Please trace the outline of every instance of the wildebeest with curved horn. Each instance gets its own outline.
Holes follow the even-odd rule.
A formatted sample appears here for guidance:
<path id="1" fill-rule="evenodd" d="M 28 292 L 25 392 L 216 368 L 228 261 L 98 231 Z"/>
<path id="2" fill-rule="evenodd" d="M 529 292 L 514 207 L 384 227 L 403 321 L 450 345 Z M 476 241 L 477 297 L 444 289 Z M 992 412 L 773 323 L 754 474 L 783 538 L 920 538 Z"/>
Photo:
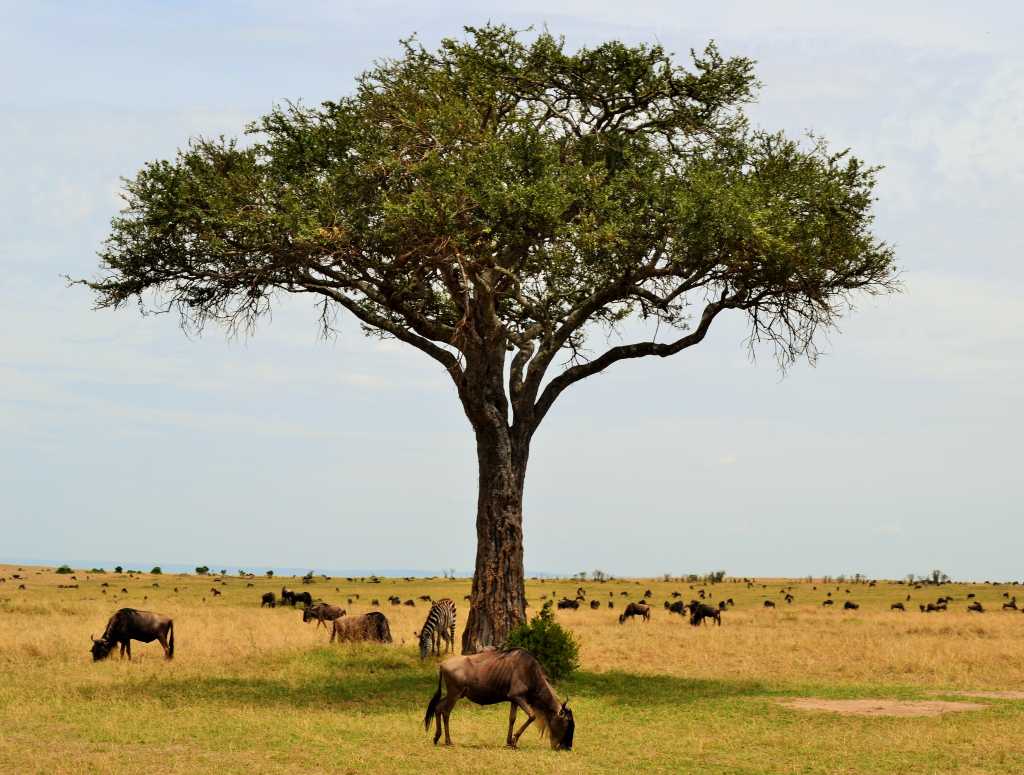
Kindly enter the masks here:
<path id="1" fill-rule="evenodd" d="M 631 618 L 635 616 L 640 616 L 645 621 L 650 621 L 651 606 L 645 604 L 630 602 L 622 614 L 618 618 L 620 624 L 624 623 L 627 618 Z"/>
<path id="2" fill-rule="evenodd" d="M 330 641 L 332 644 L 337 639 L 338 643 L 353 641 L 371 641 L 385 643 L 389 643 L 393 641 L 388 621 L 385 615 L 380 612 L 373 611 L 365 614 L 334 619 Z"/>
<path id="3" fill-rule="evenodd" d="M 476 654 L 451 657 L 440 664 L 438 687 L 427 707 L 424 721 L 425 729 L 429 730 L 431 719 L 435 720 L 436 726 L 433 740 L 436 745 L 441 736 L 442 720 L 444 725 L 445 745 L 451 745 L 449 722 L 451 710 L 460 698 L 465 697 L 478 705 L 491 705 L 509 701 L 511 707 L 506 744 L 514 749 L 526 728 L 538 718 L 542 735 L 546 731 L 550 734 L 551 746 L 557 750 L 571 750 L 575 726 L 572 711 L 567 707 L 568 699 L 560 703 L 541 666 L 533 655 L 522 649 L 515 648 L 507 650 L 489 649 Z M 519 708 L 527 714 L 527 719 L 513 735 L 514 724 Z M 442 687 L 446 693 L 442 699 Z"/>
<path id="4" fill-rule="evenodd" d="M 169 617 L 161 614 L 129 608 L 123 608 L 115 612 L 110 618 L 103 635 L 100 639 L 92 638 L 93 644 L 91 651 L 94 662 L 107 658 L 115 646 L 120 644 L 120 655 L 122 659 L 126 653 L 131 661 L 130 640 L 136 640 L 147 644 L 157 639 L 163 647 L 166 659 L 172 659 L 174 654 L 174 641 L 173 620 Z"/>
<path id="5" fill-rule="evenodd" d="M 319 602 L 303 608 L 303 622 L 305 623 L 313 620 L 317 621 L 317 630 L 321 626 L 327 628 L 326 621 L 334 621 L 346 615 L 346 610 L 339 606 L 323 602 Z"/>
<path id="6" fill-rule="evenodd" d="M 689 608 L 691 613 L 690 624 L 694 626 L 698 626 L 708 619 L 713 619 L 720 627 L 721 623 L 721 611 L 718 609 L 695 600 L 691 600 Z"/>

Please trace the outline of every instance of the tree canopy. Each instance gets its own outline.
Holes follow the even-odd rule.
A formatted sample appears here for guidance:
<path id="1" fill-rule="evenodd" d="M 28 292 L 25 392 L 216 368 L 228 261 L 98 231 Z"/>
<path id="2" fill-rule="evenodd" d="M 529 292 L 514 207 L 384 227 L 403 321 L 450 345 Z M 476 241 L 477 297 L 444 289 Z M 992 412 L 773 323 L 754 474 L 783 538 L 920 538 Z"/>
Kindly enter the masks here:
<path id="1" fill-rule="evenodd" d="M 468 28 L 465 40 L 446 39 L 435 52 L 407 39 L 402 58 L 383 61 L 360 77 L 354 95 L 311 108 L 287 103 L 250 125 L 247 145 L 231 139 L 195 139 L 172 161 L 155 161 L 126 183 L 126 204 L 101 255 L 106 274 L 92 282 L 101 306 L 116 306 L 158 290 L 157 306 L 176 309 L 191 326 L 214 320 L 250 327 L 280 291 L 314 294 L 322 301 L 323 323 L 329 325 L 337 308 L 353 313 L 369 332 L 396 337 L 435 357 L 460 383 L 460 355 L 473 348 L 485 328 L 513 353 L 509 397 L 530 396 L 536 422 L 565 387 L 624 358 L 670 355 L 700 340 L 717 314 L 731 308 L 746 312 L 754 340 L 769 340 L 784 361 L 814 352 L 815 335 L 846 309 L 853 291 L 879 292 L 893 287 L 893 251 L 870 233 L 876 169 L 843 152 L 751 128 L 742 109 L 756 94 L 751 60 L 723 57 L 712 43 L 684 68 L 660 47 L 613 42 L 568 53 L 563 42 L 544 32 L 529 43 L 507 26 Z M 590 359 L 582 352 L 588 324 L 615 325 L 636 314 L 687 335 L 615 346 Z M 576 357 L 541 393 L 538 389 L 555 356 L 564 349 Z"/>

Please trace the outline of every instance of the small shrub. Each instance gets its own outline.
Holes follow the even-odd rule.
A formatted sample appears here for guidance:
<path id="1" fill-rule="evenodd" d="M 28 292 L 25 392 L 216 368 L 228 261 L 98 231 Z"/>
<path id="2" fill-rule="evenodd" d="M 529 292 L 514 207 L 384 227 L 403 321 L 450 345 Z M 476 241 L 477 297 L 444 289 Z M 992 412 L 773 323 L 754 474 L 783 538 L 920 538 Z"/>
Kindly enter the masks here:
<path id="1" fill-rule="evenodd" d="M 541 664 L 550 679 L 558 681 L 569 676 L 579 667 L 578 644 L 573 635 L 555 621 L 552 611 L 552 601 L 545 602 L 540 612 L 528 622 L 517 627 L 509 635 L 504 645 L 505 648 L 520 647 L 531 653 Z"/>
<path id="2" fill-rule="evenodd" d="M 104 568 L 97 568 L 95 567 L 90 570 L 90 573 L 105 574 L 106 572 Z"/>
<path id="3" fill-rule="evenodd" d="M 72 574 L 74 569 L 65 564 L 57 568 L 55 572 L 58 574 Z"/>
<path id="4" fill-rule="evenodd" d="M 115 567 L 114 572 L 118 574 L 124 573 L 123 572 L 123 567 L 119 565 Z"/>
<path id="5" fill-rule="evenodd" d="M 271 579 L 274 575 L 274 571 L 273 570 L 270 570 L 266 571 L 266 577 Z"/>
<path id="6" fill-rule="evenodd" d="M 157 575 L 162 575 L 162 570 L 160 566 L 156 566 L 151 569 L 150 574 Z"/>
<path id="7" fill-rule="evenodd" d="M 195 569 L 195 573 L 199 575 L 205 575 L 209 573 L 209 566 L 197 566 Z"/>

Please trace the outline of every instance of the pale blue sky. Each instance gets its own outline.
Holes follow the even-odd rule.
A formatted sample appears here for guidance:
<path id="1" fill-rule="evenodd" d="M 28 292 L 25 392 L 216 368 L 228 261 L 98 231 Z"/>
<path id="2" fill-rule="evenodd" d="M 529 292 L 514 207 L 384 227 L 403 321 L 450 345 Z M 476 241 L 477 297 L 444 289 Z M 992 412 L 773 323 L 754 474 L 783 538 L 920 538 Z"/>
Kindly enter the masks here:
<path id="1" fill-rule="evenodd" d="M 815 131 L 885 169 L 879 186 L 878 233 L 896 244 L 907 291 L 899 297 L 864 301 L 830 341 L 817 368 L 799 364 L 783 380 L 768 356 L 751 364 L 744 349 L 742 319 L 723 320 L 701 346 L 668 361 L 626 363 L 567 392 L 535 439 L 526 497 L 526 561 L 528 569 L 653 575 L 724 569 L 735 575 L 854 573 L 894 577 L 941 567 L 955 577 L 1024 578 L 1020 443 L 1024 435 L 1024 269 L 1019 209 L 1024 179 L 1024 12 L 1018 3 L 790 3 L 546 2 L 510 3 L 0 2 L 0 560 L 295 566 L 315 568 L 472 568 L 476 477 L 470 430 L 443 373 L 416 351 L 363 339 L 349 318 L 336 342 L 319 341 L 311 303 L 286 299 L 253 339 L 232 343 L 216 330 L 189 341 L 170 318 L 93 311 L 86 291 L 65 288 L 60 274 L 90 275 L 117 200 L 118 180 L 150 159 L 168 157 L 193 134 L 231 134 L 284 98 L 315 102 L 349 92 L 355 74 L 415 30 L 427 44 L 489 19 L 521 26 L 546 24 L 573 44 L 605 40 L 659 41 L 678 53 L 717 39 L 725 53 L 755 57 L 764 87 L 752 115 L 764 127 Z"/>

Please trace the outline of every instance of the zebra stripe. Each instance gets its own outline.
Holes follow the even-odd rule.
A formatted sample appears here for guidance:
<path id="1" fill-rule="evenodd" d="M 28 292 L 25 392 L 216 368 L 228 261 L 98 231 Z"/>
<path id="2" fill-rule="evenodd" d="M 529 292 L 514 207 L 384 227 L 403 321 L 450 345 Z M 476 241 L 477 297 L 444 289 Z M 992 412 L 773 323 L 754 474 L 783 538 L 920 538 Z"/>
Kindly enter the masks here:
<path id="1" fill-rule="evenodd" d="M 455 649 L 456 609 L 454 602 L 449 597 L 433 602 L 419 637 L 419 643 L 421 659 L 425 658 L 429 652 L 440 656 L 440 640 L 444 640 L 446 644 L 446 653 Z"/>

